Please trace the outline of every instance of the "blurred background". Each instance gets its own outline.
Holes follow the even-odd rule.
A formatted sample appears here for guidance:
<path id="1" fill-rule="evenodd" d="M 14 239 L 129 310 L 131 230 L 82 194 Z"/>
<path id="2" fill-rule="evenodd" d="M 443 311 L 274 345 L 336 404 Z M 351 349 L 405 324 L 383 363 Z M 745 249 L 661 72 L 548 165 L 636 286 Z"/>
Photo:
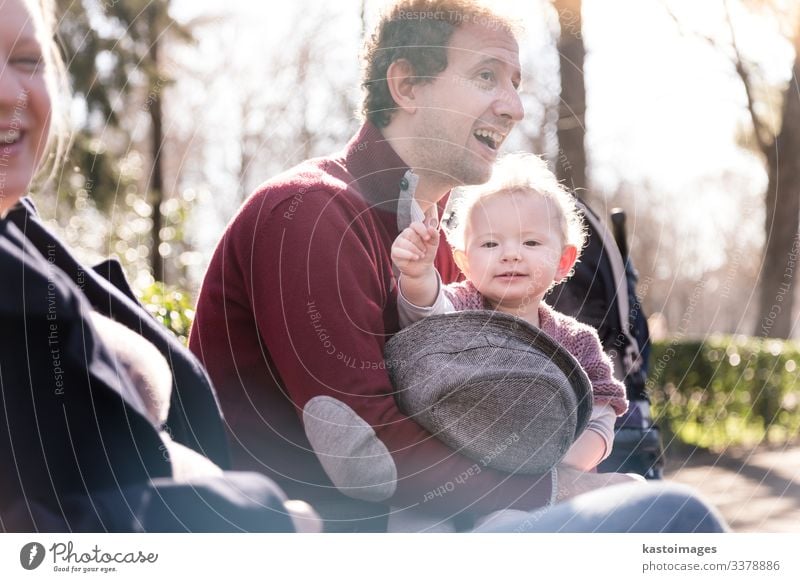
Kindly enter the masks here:
<path id="1" fill-rule="evenodd" d="M 743 531 L 800 531 L 800 457 L 795 448 L 800 424 L 798 290 L 800 239 L 800 0 L 530 0 L 507 3 L 528 27 L 520 40 L 526 117 L 505 144 L 506 151 L 525 150 L 543 154 L 566 183 L 604 218 L 614 206 L 626 209 L 631 256 L 640 275 L 638 289 L 656 341 L 650 365 L 650 389 L 669 455 L 668 476 L 700 486 Z M 237 208 L 259 183 L 304 159 L 338 150 L 358 127 L 360 48 L 385 2 L 381 0 L 296 0 L 292 2 L 231 0 L 59 0 L 61 38 L 74 93 L 65 100 L 75 133 L 69 160 L 35 197 L 43 215 L 93 263 L 110 254 L 120 258 L 144 303 L 180 337 L 188 333 L 195 297 L 213 248 Z M 747 503 L 759 509 L 745 516 Z"/>

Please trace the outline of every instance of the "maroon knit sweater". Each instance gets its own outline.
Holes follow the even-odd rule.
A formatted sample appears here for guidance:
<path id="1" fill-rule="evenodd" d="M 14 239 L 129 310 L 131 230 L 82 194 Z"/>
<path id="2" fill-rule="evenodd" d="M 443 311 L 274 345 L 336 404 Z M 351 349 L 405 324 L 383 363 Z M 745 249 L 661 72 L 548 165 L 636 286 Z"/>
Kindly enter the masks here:
<path id="1" fill-rule="evenodd" d="M 391 244 L 397 235 L 397 199 L 407 167 L 375 127 L 367 122 L 339 156 L 308 161 L 265 183 L 248 199 L 228 227 L 213 256 L 200 293 L 189 346 L 206 366 L 217 388 L 228 425 L 237 468 L 258 470 L 277 480 L 291 497 L 303 499 L 318 507 L 345 506 L 350 502 L 331 483 L 306 438 L 302 421 L 303 408 L 314 396 L 327 395 L 347 405 L 372 427 L 393 458 L 397 471 L 397 489 L 386 504 L 405 507 L 417 505 L 421 510 L 448 516 L 463 511 L 480 515 L 504 507 L 531 509 L 545 505 L 551 497 L 551 477 L 513 476 L 482 467 L 476 472 L 473 461 L 454 452 L 398 410 L 383 362 L 383 345 L 399 329 L 396 302 L 396 285 L 390 257 Z M 440 246 L 436 264 L 446 284 L 460 277 L 446 244 Z M 368 511 L 384 512 L 386 508 L 378 504 Z"/>

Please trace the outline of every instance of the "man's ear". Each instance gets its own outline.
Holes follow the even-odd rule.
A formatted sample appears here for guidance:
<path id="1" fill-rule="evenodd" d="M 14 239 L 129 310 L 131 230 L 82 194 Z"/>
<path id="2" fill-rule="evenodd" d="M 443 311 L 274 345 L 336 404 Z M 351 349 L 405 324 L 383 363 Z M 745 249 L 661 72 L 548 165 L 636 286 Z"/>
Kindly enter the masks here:
<path id="1" fill-rule="evenodd" d="M 457 249 L 453 249 L 453 257 L 458 267 L 465 276 L 465 277 L 469 278 L 468 266 L 468 262 L 464 251 Z"/>
<path id="2" fill-rule="evenodd" d="M 563 249 L 555 275 L 555 281 L 559 282 L 569 275 L 575 264 L 577 259 L 577 248 L 573 245 L 565 245 L 564 249 Z"/>
<path id="3" fill-rule="evenodd" d="M 411 113 L 415 112 L 417 108 L 416 95 L 416 88 L 420 85 L 416 82 L 415 72 L 413 67 L 409 61 L 405 59 L 398 59 L 390 64 L 387 70 L 387 83 L 389 91 L 398 109 Z"/>

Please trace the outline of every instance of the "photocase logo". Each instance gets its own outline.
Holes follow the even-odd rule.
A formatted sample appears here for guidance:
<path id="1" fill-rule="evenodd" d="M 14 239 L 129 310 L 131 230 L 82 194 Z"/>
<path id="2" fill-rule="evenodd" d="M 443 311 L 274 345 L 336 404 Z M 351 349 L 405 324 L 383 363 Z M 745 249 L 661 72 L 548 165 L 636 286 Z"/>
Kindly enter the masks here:
<path id="1" fill-rule="evenodd" d="M 23 568 L 27 570 L 33 570 L 40 566 L 45 557 L 45 549 L 42 544 L 35 542 L 31 542 L 24 545 L 20 552 L 20 562 Z"/>

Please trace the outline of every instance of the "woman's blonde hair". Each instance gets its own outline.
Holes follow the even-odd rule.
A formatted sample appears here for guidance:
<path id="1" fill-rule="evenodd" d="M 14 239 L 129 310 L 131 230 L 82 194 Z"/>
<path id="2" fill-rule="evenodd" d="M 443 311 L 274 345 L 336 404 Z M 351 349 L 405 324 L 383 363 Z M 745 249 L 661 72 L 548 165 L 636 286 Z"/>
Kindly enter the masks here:
<path id="1" fill-rule="evenodd" d="M 451 196 L 450 217 L 446 222 L 445 230 L 449 244 L 456 250 L 465 251 L 465 232 L 473 211 L 479 203 L 491 197 L 519 192 L 541 196 L 553 203 L 561 231 L 562 244 L 575 246 L 580 254 L 586 239 L 585 226 L 580 212 L 572 195 L 561 185 L 542 159 L 537 155 L 525 153 L 513 153 L 499 158 L 494 167 L 489 181 L 479 185 L 460 187 L 454 190 Z"/>
<path id="2" fill-rule="evenodd" d="M 47 147 L 36 176 L 36 181 L 46 181 L 54 177 L 68 150 L 70 139 L 70 130 L 68 116 L 68 102 L 70 93 L 68 75 L 56 38 L 57 26 L 54 0 L 22 0 L 34 22 L 37 38 L 41 46 L 45 68 L 44 72 L 46 84 L 51 100 L 51 109 L 50 130 Z"/>

